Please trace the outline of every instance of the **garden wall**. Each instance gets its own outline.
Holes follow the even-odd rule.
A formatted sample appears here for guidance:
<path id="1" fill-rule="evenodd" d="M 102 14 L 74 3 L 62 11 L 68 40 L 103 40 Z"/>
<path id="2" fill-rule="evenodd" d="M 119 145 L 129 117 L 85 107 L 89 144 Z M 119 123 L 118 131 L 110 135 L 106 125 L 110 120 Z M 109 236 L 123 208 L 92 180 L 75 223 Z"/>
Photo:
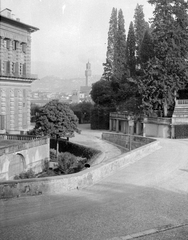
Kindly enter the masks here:
<path id="1" fill-rule="evenodd" d="M 43 164 L 45 160 L 49 160 L 49 138 L 45 137 L 44 138 L 34 139 L 27 142 L 23 142 L 21 141 L 16 144 L 12 145 L 8 147 L 4 147 L 0 149 L 0 181 L 12 179 L 17 174 L 30 168 L 31 168 L 37 173 L 41 171 L 43 167 Z"/>
<path id="2" fill-rule="evenodd" d="M 111 162 L 106 163 L 102 163 L 98 165 L 85 170 L 78 173 L 54 177 L 42 178 L 37 179 L 19 180 L 0 182 L 0 198 L 4 198 L 33 195 L 44 194 L 61 194 L 65 192 L 70 190 L 83 188 L 91 185 L 97 182 L 111 174 L 120 168 L 127 166 L 137 161 L 145 156 L 150 154 L 159 148 L 159 141 L 154 141 L 130 152 L 124 154 L 120 156 L 116 159 L 111 160 Z"/>
<path id="3" fill-rule="evenodd" d="M 143 136 L 133 135 L 118 133 L 109 132 L 107 133 L 102 133 L 102 139 L 113 143 L 122 147 L 128 150 L 132 150 L 142 146 L 144 145 L 152 142 L 156 140 L 153 139 L 144 137 Z"/>

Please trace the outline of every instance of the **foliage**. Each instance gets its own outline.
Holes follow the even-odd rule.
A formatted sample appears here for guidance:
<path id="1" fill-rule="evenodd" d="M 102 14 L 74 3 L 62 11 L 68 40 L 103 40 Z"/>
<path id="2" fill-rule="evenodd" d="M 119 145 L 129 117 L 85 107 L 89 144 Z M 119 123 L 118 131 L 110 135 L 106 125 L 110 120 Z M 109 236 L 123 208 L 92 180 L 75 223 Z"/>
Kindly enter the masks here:
<path id="1" fill-rule="evenodd" d="M 97 105 L 96 104 L 92 110 L 91 115 L 91 129 L 109 129 L 109 116 L 110 112 L 113 112 L 117 110 L 113 107 L 106 107 Z"/>
<path id="2" fill-rule="evenodd" d="M 31 178 L 35 178 L 35 173 L 32 169 L 28 169 L 28 170 L 23 172 L 18 175 L 15 175 L 14 180 L 25 179 Z"/>
<path id="3" fill-rule="evenodd" d="M 175 94 L 178 90 L 184 88 L 188 80 L 188 67 L 186 59 L 188 52 L 188 34 L 187 30 L 188 24 L 188 18 L 187 13 L 188 7 L 188 3 L 182 0 L 149 0 L 150 3 L 155 5 L 154 16 L 152 24 L 153 28 L 152 35 L 154 46 L 154 57 L 150 60 L 145 68 L 145 75 L 139 81 L 140 94 L 143 95 L 143 105 L 145 112 L 149 112 L 154 108 L 162 108 L 165 117 L 167 114 L 167 110 L 173 106 Z"/>
<path id="4" fill-rule="evenodd" d="M 56 150 L 54 149 L 50 149 L 50 161 L 55 162 L 57 161 Z"/>
<path id="5" fill-rule="evenodd" d="M 143 69 L 145 65 L 149 60 L 150 58 L 151 60 L 154 56 L 154 47 L 152 38 L 150 33 L 149 30 L 146 30 L 144 36 L 141 46 L 140 51 L 140 59 L 142 67 Z"/>
<path id="6" fill-rule="evenodd" d="M 129 30 L 127 40 L 126 52 L 127 58 L 127 64 L 130 72 L 130 76 L 135 76 L 135 70 L 136 64 L 135 51 L 136 49 L 135 36 L 133 22 L 131 22 L 129 28 Z"/>
<path id="7" fill-rule="evenodd" d="M 90 121 L 90 116 L 91 110 L 93 106 L 94 105 L 90 102 L 80 102 L 82 103 L 74 104 L 70 105 L 70 107 L 74 113 L 78 118 L 79 119 L 79 123 L 91 122 Z"/>
<path id="8" fill-rule="evenodd" d="M 109 23 L 108 40 L 107 50 L 106 57 L 106 63 L 103 64 L 104 68 L 103 78 L 110 81 L 110 79 L 114 72 L 114 56 L 115 46 L 117 39 L 116 41 L 117 35 L 117 9 L 113 8 L 112 10 L 111 17 Z"/>
<path id="9" fill-rule="evenodd" d="M 31 103 L 31 122 L 35 122 L 37 116 L 39 112 L 40 108 L 38 105 Z"/>
<path id="10" fill-rule="evenodd" d="M 38 135 L 47 135 L 53 138 L 59 139 L 61 137 L 69 136 L 73 135 L 74 131 L 79 132 L 77 125 L 78 124 L 78 120 L 71 109 L 70 108 L 68 104 L 60 102 L 57 100 L 52 100 L 43 107 L 40 108 L 39 115 L 37 116 L 36 123 L 34 130 L 35 134 Z"/>
<path id="11" fill-rule="evenodd" d="M 111 87 L 111 83 L 110 82 L 103 79 L 102 79 L 92 84 L 91 97 L 94 102 L 98 105 L 105 106 L 112 106 L 114 103 L 112 95 L 113 95 Z"/>
<path id="12" fill-rule="evenodd" d="M 127 74 L 126 55 L 126 37 L 124 23 L 124 18 L 122 10 L 120 9 L 118 13 L 118 17 L 117 34 L 117 40 L 115 44 L 114 59 L 114 72 L 113 77 L 117 79 L 119 81 L 121 81 L 123 77 L 125 77 Z"/>
<path id="13" fill-rule="evenodd" d="M 145 21 L 144 16 L 143 9 L 143 5 L 141 5 L 137 4 L 135 11 L 134 18 L 135 37 L 136 41 L 136 54 L 138 57 L 138 59 L 139 59 L 140 55 L 140 50 L 143 39 L 145 32 L 145 31 L 148 27 L 148 23 Z M 137 63 L 140 63 L 140 60 L 137 61 L 139 62 Z"/>

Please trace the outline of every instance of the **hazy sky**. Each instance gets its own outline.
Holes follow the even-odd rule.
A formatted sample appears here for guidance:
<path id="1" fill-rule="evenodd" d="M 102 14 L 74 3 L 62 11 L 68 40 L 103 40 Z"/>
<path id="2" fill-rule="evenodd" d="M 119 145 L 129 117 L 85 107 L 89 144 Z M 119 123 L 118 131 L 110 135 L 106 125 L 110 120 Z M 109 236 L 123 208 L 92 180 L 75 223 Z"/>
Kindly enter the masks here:
<path id="1" fill-rule="evenodd" d="M 130 21 L 133 21 L 134 11 L 137 4 L 142 4 L 144 8 L 145 19 L 151 18 L 153 9 L 151 5 L 147 3 L 147 0 L 0 0 L 1 11 L 5 8 L 11 9 L 13 14 L 23 22 L 39 28 L 40 30 L 32 34 L 32 73 L 36 73 L 41 77 L 48 75 L 53 75 L 64 78 L 75 77 L 84 77 L 85 65 L 88 60 L 91 62 L 92 72 L 93 75 L 101 75 L 103 71 L 102 63 L 105 62 L 107 44 L 107 37 L 109 25 L 109 21 L 113 7 L 118 9 L 122 9 L 124 16 L 126 33 L 127 35 Z"/>

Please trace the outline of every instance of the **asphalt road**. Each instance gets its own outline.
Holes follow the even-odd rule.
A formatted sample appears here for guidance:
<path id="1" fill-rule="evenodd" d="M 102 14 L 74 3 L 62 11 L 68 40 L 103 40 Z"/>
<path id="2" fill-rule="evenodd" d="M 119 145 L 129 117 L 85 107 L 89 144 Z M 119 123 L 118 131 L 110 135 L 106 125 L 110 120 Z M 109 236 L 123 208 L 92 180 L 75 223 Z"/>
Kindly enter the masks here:
<path id="1" fill-rule="evenodd" d="M 119 170 L 115 173 L 97 184 L 87 188 L 66 193 L 62 195 L 30 197 L 14 199 L 0 201 L 0 240 L 42 239 L 49 240 L 53 239 L 78 240 L 118 240 L 127 239 L 135 234 L 142 240 L 161 240 L 165 239 L 174 240 L 188 240 L 188 234 L 188 141 L 172 140 L 161 140 L 161 144 L 162 148 L 133 164 Z M 163 230 L 148 235 L 146 233 L 153 229 Z"/>

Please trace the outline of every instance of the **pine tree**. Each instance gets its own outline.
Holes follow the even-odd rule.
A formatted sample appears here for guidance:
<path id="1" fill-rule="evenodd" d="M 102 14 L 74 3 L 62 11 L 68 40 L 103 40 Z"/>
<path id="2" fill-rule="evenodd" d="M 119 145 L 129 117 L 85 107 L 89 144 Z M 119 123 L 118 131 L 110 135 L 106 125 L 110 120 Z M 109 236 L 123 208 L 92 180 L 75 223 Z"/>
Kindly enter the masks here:
<path id="1" fill-rule="evenodd" d="M 137 4 L 135 11 L 134 18 L 135 37 L 136 39 L 136 54 L 138 58 L 138 62 L 139 64 L 140 51 L 141 45 L 145 32 L 145 31 L 148 27 L 148 23 L 145 20 L 143 10 L 143 5 L 141 5 Z"/>
<path id="2" fill-rule="evenodd" d="M 129 30 L 127 40 L 126 52 L 127 58 L 127 62 L 128 68 L 130 72 L 130 76 L 134 76 L 135 74 L 135 67 L 136 63 L 135 52 L 136 48 L 135 41 L 135 36 L 133 22 L 131 21 L 129 28 Z"/>
<path id="3" fill-rule="evenodd" d="M 117 9 L 113 8 L 112 10 L 111 17 L 109 23 L 108 39 L 108 43 L 106 57 L 106 63 L 103 63 L 104 68 L 103 79 L 110 80 L 112 75 L 113 75 L 114 71 L 114 58 L 115 52 L 114 54 L 115 49 L 115 45 L 117 40 L 116 41 L 117 35 Z"/>
<path id="4" fill-rule="evenodd" d="M 126 37 L 124 23 L 124 18 L 122 10 L 120 9 L 118 13 L 118 20 L 117 37 L 115 46 L 114 59 L 114 78 L 115 78 L 119 81 L 123 80 L 122 79 L 126 74 L 127 69 L 126 64 Z"/>
<path id="5" fill-rule="evenodd" d="M 153 27 L 152 36 L 154 44 L 154 53 L 155 57 L 150 61 L 149 61 L 146 69 L 144 78 L 140 88 L 141 92 L 144 96 L 143 102 L 146 108 L 152 108 L 151 103 L 161 106 L 165 117 L 167 114 L 167 109 L 174 104 L 174 94 L 180 89 L 184 88 L 184 87 L 188 81 L 188 65 L 186 60 L 188 52 L 188 34 L 187 30 L 188 24 L 188 17 L 187 13 L 188 9 L 188 3 L 183 0 L 149 0 L 148 2 L 155 5 L 154 16 L 152 25 Z"/>

